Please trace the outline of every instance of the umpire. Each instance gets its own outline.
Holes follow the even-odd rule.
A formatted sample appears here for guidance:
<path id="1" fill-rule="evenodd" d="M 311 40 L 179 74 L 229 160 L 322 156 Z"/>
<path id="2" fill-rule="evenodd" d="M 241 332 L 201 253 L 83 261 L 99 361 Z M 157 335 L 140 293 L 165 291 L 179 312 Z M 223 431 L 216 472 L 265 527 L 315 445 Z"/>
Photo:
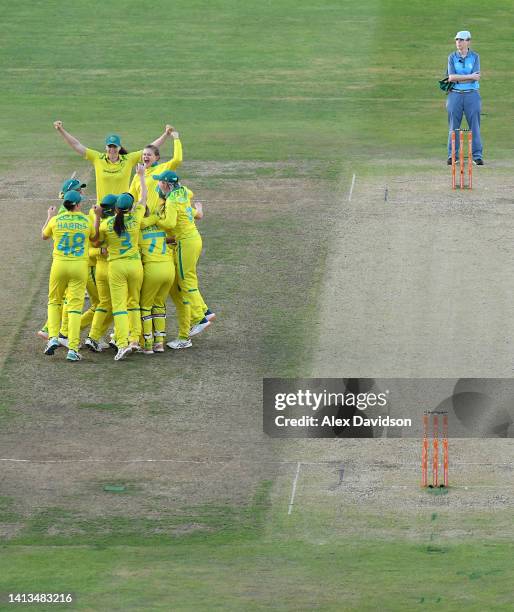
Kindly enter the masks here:
<path id="1" fill-rule="evenodd" d="M 469 127 L 472 131 L 473 143 L 473 163 L 479 166 L 483 165 L 480 129 L 481 98 L 479 92 L 480 70 L 480 59 L 478 54 L 470 49 L 471 35 L 469 31 L 460 31 L 455 35 L 456 51 L 450 54 L 448 58 L 448 80 L 454 84 L 448 95 L 446 105 L 448 116 L 449 129 L 448 144 L 448 165 L 451 165 L 451 132 L 460 128 L 464 113 Z M 456 139 L 456 154 L 458 158 L 459 139 Z"/>

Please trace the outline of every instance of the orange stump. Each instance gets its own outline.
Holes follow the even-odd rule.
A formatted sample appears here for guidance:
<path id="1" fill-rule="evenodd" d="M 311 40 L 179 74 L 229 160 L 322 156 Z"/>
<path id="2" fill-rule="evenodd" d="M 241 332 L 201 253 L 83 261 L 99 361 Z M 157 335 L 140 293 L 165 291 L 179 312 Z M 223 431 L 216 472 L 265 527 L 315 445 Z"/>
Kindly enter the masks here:
<path id="1" fill-rule="evenodd" d="M 456 190 L 456 135 L 454 129 L 451 133 L 451 152 L 452 174 L 452 188 Z"/>
<path id="2" fill-rule="evenodd" d="M 468 183 L 467 187 L 472 190 L 472 168 L 473 164 L 472 153 L 472 130 L 462 129 L 451 131 L 451 155 L 452 177 L 452 189 L 456 189 L 456 168 L 457 164 L 456 145 L 457 131 L 459 134 L 459 161 L 459 183 L 460 189 L 464 189 L 466 187 L 465 182 L 465 161 L 464 138 L 464 133 L 467 133 L 467 137 L 468 145 L 467 149 L 468 165 Z"/>
<path id="3" fill-rule="evenodd" d="M 443 450 L 443 482 L 445 487 L 448 487 L 448 464 L 449 460 L 448 453 L 448 415 L 443 415 L 443 438 L 442 442 Z"/>
<path id="4" fill-rule="evenodd" d="M 428 457 L 429 453 L 428 432 L 428 415 L 425 411 L 423 418 L 423 434 L 422 457 L 422 486 L 427 488 L 428 484 Z"/>
<path id="5" fill-rule="evenodd" d="M 468 188 L 472 190 L 472 172 L 473 165 L 472 142 L 472 133 L 470 130 L 468 133 Z"/>
<path id="6" fill-rule="evenodd" d="M 438 485 L 438 475 L 439 453 L 439 449 L 438 416 L 433 414 L 433 440 L 432 463 L 432 485 L 436 488 Z"/>
<path id="7" fill-rule="evenodd" d="M 459 133 L 459 154 L 460 176 L 460 188 L 464 190 L 464 170 L 465 166 L 464 149 L 464 134 L 462 130 Z"/>
<path id="8" fill-rule="evenodd" d="M 422 476 L 422 487 L 448 487 L 448 468 L 449 464 L 448 441 L 448 413 L 443 411 L 425 411 L 423 414 L 423 434 L 421 460 Z M 432 472 L 432 481 L 429 485 L 428 469 L 428 465 L 430 457 L 430 447 L 432 450 L 431 462 Z M 439 465 L 441 464 L 443 471 L 443 483 L 439 485 Z M 441 443 L 442 453 L 441 462 L 439 461 L 440 435 L 441 432 Z M 439 416 L 442 416 L 442 427 L 440 428 Z M 430 434 L 432 437 L 432 442 L 430 445 Z M 432 420 L 432 427 L 430 427 L 430 420 Z"/>

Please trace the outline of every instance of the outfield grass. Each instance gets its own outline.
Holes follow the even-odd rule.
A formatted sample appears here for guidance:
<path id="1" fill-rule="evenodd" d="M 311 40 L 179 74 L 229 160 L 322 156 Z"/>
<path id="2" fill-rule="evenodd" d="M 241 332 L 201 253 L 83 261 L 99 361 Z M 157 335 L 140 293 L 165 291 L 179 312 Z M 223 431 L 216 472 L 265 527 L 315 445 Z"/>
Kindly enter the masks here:
<path id="1" fill-rule="evenodd" d="M 23 1 L 5 19 L 3 61 L 4 98 L 1 104 L 0 129 L 6 150 L 14 146 L 18 154 L 30 158 L 35 146 L 42 159 L 70 157 L 64 144 L 54 147 L 57 136 L 52 133 L 51 122 L 58 117 L 90 146 L 100 147 L 105 133 L 119 130 L 132 150 L 157 135 L 165 121 L 173 120 L 184 134 L 187 159 L 249 159 L 256 160 L 315 159 L 334 160 L 394 152 L 399 157 L 443 157 L 446 125 L 445 96 L 435 83 L 443 74 L 456 30 L 466 21 L 475 38 L 483 69 L 483 132 L 488 157 L 504 158 L 510 155 L 514 129 L 507 120 L 508 100 L 514 77 L 504 60 L 514 49 L 509 30 L 510 7 L 504 1 L 470 2 L 470 18 L 464 19 L 461 5 L 452 1 L 433 7 L 420 0 L 407 3 L 390 0 L 315 4 L 282 0 L 263 6 L 245 2 L 175 2 L 169 22 L 134 0 L 124 3 L 125 19 L 118 26 L 119 6 L 78 2 L 64 8 L 59 1 L 37 6 Z M 62 23 L 74 23 L 73 27 L 55 32 L 55 14 L 62 14 Z M 12 125 L 21 126 L 25 137 L 20 141 Z"/>
<path id="2" fill-rule="evenodd" d="M 486 160 L 510 160 L 514 128 L 508 120 L 514 77 L 506 61 L 514 49 L 510 31 L 514 10 L 506 1 L 468 2 L 465 11 L 455 0 L 434 6 L 427 2 L 386 0 L 301 2 L 282 0 L 266 3 L 197 0 L 151 5 L 129 0 L 123 4 L 79 1 L 34 3 L 23 0 L 3 12 L 0 172 L 4 181 L 21 180 L 24 193 L 41 195 L 40 184 L 31 184 L 31 168 L 41 177 L 50 169 L 59 177 L 78 169 L 81 178 L 90 170 L 53 130 L 51 121 L 58 119 L 87 146 L 101 148 L 106 133 L 118 131 L 131 151 L 159 135 L 167 121 L 176 125 L 183 139 L 185 162 L 180 171 L 202 193 L 227 202 L 205 223 L 208 248 L 206 285 L 211 299 L 225 310 L 223 334 L 199 355 L 187 355 L 164 372 L 171 391 L 185 395 L 193 385 L 195 368 L 206 373 L 207 394 L 220 393 L 211 410 L 227 419 L 244 450 L 245 424 L 256 438 L 261 423 L 257 381 L 263 376 L 304 376 L 312 347 L 317 341 L 317 315 L 333 219 L 356 167 L 363 181 L 377 172 L 394 173 L 387 161 L 409 173 L 413 160 L 437 164 L 445 158 L 446 123 L 445 96 L 437 89 L 456 30 L 470 28 L 482 60 L 484 114 L 482 123 Z M 149 503 L 150 518 L 118 510 L 93 518 L 79 512 L 85 498 L 70 490 L 69 505 L 42 507 L 36 495 L 30 514 L 7 495 L 0 498 L 0 523 L 21 528 L 0 547 L 0 591 L 62 590 L 77 593 L 77 609 L 171 609 L 186 610 L 322 609 L 326 610 L 509 609 L 512 546 L 504 542 L 408 542 L 395 531 L 390 540 L 347 537 L 333 528 L 331 515 L 322 512 L 315 530 L 308 527 L 317 511 L 291 524 L 282 508 L 272 508 L 262 478 L 243 502 L 193 504 L 167 509 Z M 142 408 L 137 379 L 140 361 L 126 363 L 127 378 L 118 377 L 111 361 L 99 370 L 100 356 L 82 364 L 73 376 L 83 393 L 55 407 L 46 391 L 52 387 L 65 397 L 69 363 L 38 364 L 36 376 L 28 337 L 44 315 L 43 288 L 31 307 L 25 295 L 19 298 L 27 309 L 10 356 L 2 373 L 3 391 L 0 428 L 15 427 L 18 436 L 32 423 L 61 433 L 68 415 L 88 420 L 101 434 L 109 419 L 126 429 L 172 427 L 177 439 L 184 439 L 209 426 L 168 421 L 170 395 L 160 394 L 164 368 L 146 371 L 149 403 Z M 226 386 L 230 381 L 253 399 L 229 413 Z M 142 481 L 119 471 L 128 491 L 115 500 L 140 500 Z M 47 256 L 47 249 L 26 241 L 35 263 Z M 190 391 L 196 407 L 205 399 L 206 387 Z M 112 481 L 100 475 L 91 486 L 95 494 Z M 291 188 L 291 197 L 275 196 L 285 179 Z M 248 444 L 248 453 L 257 463 L 262 451 Z M 211 163 L 227 163 L 217 172 L 202 172 Z M 231 441 L 219 436 L 218 445 L 231 452 Z M 34 204 L 34 215 L 44 216 L 45 203 Z M 93 390 L 103 388 L 101 403 L 95 406 Z M 105 507 L 111 511 L 115 494 L 106 494 Z M 87 427 L 73 429 L 77 444 Z M 247 160 L 250 164 L 229 169 L 230 163 Z M 208 479 L 191 483 L 201 489 Z M 42 431 L 30 430 L 36 441 Z"/>
<path id="3" fill-rule="evenodd" d="M 383 542 L 337 541 L 321 545 L 300 540 L 272 541 L 216 539 L 216 544 L 185 539 L 158 548 L 125 546 L 109 548 L 81 547 L 18 547 L 2 549 L 2 591 L 72 592 L 76 598 L 74 609 L 97 610 L 281 610 L 306 609 L 368 611 L 381 610 L 392 612 L 418 610 L 509 610 L 511 605 L 512 563 L 513 546 L 507 543 L 487 544 L 479 548 L 463 544 L 435 547 L 424 545 Z M 31 609 L 42 610 L 45 606 L 31 606 Z"/>

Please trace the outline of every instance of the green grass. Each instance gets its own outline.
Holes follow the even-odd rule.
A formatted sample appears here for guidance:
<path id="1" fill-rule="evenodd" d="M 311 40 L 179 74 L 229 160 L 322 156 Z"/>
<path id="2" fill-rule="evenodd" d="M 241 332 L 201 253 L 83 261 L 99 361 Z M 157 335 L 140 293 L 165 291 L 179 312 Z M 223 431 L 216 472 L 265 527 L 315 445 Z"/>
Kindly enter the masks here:
<path id="1" fill-rule="evenodd" d="M 26 521 L 23 529 L 9 541 L 9 546 L 47 545 L 51 546 L 90 545 L 94 543 L 95 547 L 111 547 L 123 545 L 155 547 L 177 540 L 198 541 L 212 540 L 212 545 L 230 538 L 242 542 L 261 533 L 269 503 L 270 482 L 264 481 L 259 485 L 253 498 L 249 503 L 238 506 L 227 504 L 202 504 L 185 508 L 168 509 L 163 505 L 157 505 L 155 500 L 146 500 L 139 483 L 123 477 L 117 481 L 112 479 L 91 483 L 91 494 L 102 493 L 106 499 L 112 496 L 135 495 L 140 497 L 140 505 L 145 508 L 146 517 L 127 517 L 123 515 L 106 515 L 93 519 L 79 512 L 57 507 L 51 507 L 38 511 Z M 13 522 L 21 517 L 11 511 L 12 501 L 0 499 L 0 516 L 4 522 Z M 126 492 L 111 492 L 104 489 L 106 485 L 125 485 Z"/>
<path id="2" fill-rule="evenodd" d="M 0 592 L 72 592 L 76 596 L 76 609 L 125 610 L 129 609 L 172 610 L 305 610 L 309 609 L 374 611 L 449 610 L 508 610 L 511 602 L 511 586 L 514 576 L 511 562 L 513 547 L 508 543 L 485 544 L 478 550 L 465 544 L 452 544 L 440 552 L 423 545 L 404 543 L 363 543 L 350 540 L 319 544 L 295 540 L 247 541 L 243 543 L 228 536 L 214 546 L 205 541 L 178 540 L 171 545 L 134 547 L 129 545 L 109 548 L 79 547 L 2 547 L 1 554 Z"/>
<path id="3" fill-rule="evenodd" d="M 445 96 L 437 89 L 456 30 L 469 26 L 482 59 L 484 114 L 482 123 L 486 158 L 510 159 L 514 127 L 508 120 L 514 75 L 505 60 L 514 50 L 511 34 L 513 8 L 503 0 L 467 2 L 464 25 L 462 3 L 384 0 L 299 2 L 291 0 L 256 3 L 245 0 L 183 0 L 154 6 L 130 0 L 122 4 L 84 1 L 35 3 L 24 0 L 4 10 L 1 47 L 3 95 L 0 99 L 1 170 L 7 177 L 23 159 L 23 171 L 50 166 L 64 176 L 77 169 L 82 177 L 89 169 L 54 132 L 51 122 L 58 118 L 86 145 L 101 149 L 106 132 L 119 132 L 130 150 L 139 148 L 158 135 L 169 120 L 180 130 L 185 152 L 183 175 L 193 183 L 238 196 L 236 180 L 309 179 L 324 189 L 322 197 L 286 213 L 263 205 L 258 221 L 244 217 L 246 201 L 208 222 L 210 276 L 205 280 L 213 303 L 223 304 L 227 317 L 252 322 L 251 347 L 242 351 L 227 325 L 227 338 L 237 357 L 255 377 L 302 375 L 315 334 L 316 315 L 331 222 L 341 195 L 339 186 L 357 165 L 364 179 L 390 158 L 408 173 L 411 159 L 445 158 L 446 128 Z M 24 526 L 0 551 L 0 592 L 20 590 L 74 591 L 81 609 L 163 609 L 230 610 L 321 608 L 325 610 L 508 609 L 512 577 L 510 543 L 410 543 L 395 531 L 395 521 L 388 516 L 385 526 L 395 533 L 394 540 L 348 538 L 335 530 L 330 514 L 319 509 L 319 522 L 312 528 L 312 515 L 292 525 L 269 509 L 266 486 L 244 505 L 193 505 L 176 513 L 153 507 L 159 518 L 105 515 L 92 519 L 62 507 L 34 508 L 30 517 L 20 516 L 13 498 L 0 497 L 0 522 Z M 126 363 L 127 379 L 118 378 L 111 359 L 101 368 L 93 356 L 73 373 L 78 387 L 103 389 L 100 405 L 78 395 L 67 409 L 124 420 L 135 413 L 149 421 L 168 415 L 170 405 L 157 396 L 143 409 L 135 392 L 141 360 Z M 57 361 L 40 365 L 36 376 L 27 355 L 11 354 L 2 376 L 1 425 L 29 418 L 20 409 L 49 388 L 64 388 L 70 365 Z M 214 382 L 228 373 L 216 347 L 185 357 L 166 373 L 170 396 L 179 400 L 205 366 Z M 227 171 L 228 176 L 197 177 L 188 162 L 243 161 L 280 163 Z M 16 344 L 45 311 L 34 305 L 24 322 Z M 145 372 L 148 389 L 163 388 L 161 368 Z M 191 533 L 162 537 L 189 522 L 200 526 Z M 139 495 L 138 481 L 127 482 L 127 497 Z M 476 518 L 476 528 L 490 529 L 491 517 Z M 202 389 L 192 392 L 191 403 L 198 406 L 204 397 Z M 369 517 L 370 532 L 383 526 L 380 517 Z M 112 481 L 97 480 L 90 485 L 96 491 Z M 247 416 L 254 426 L 259 401 Z M 412 524 L 403 517 L 399 522 L 406 532 Z M 232 377 L 241 375 L 232 362 Z"/>
<path id="4" fill-rule="evenodd" d="M 39 5 L 22 1 L 6 17 L 2 52 L 4 91 L 10 91 L 1 104 L 0 127 L 5 152 L 15 146 L 16 154 L 30 157 L 37 138 L 38 158 L 64 160 L 71 155 L 50 126 L 58 116 L 88 145 L 100 148 L 106 132 L 120 131 L 132 150 L 157 135 L 166 120 L 175 121 L 183 134 L 187 159 L 251 159 L 255 160 L 316 159 L 331 161 L 343 157 L 394 154 L 398 157 L 440 156 L 446 129 L 445 97 L 435 83 L 445 70 L 447 54 L 453 50 L 453 34 L 462 24 L 462 8 L 455 0 L 434 7 L 421 0 L 406 2 L 379 0 L 307 3 L 279 0 L 263 7 L 246 1 L 175 2 L 170 21 L 135 0 L 125 2 L 123 27 L 112 28 L 120 13 L 116 5 L 77 2 L 65 7 L 56 0 Z M 509 33 L 510 7 L 502 0 L 489 1 L 486 12 L 482 2 L 471 1 L 467 22 L 482 60 L 484 109 L 483 128 L 488 154 L 497 158 L 510 155 L 514 129 L 505 119 L 514 76 L 502 59 L 514 49 Z M 55 32 L 55 11 L 75 26 Z M 24 139 L 18 138 L 12 127 L 22 118 Z"/>

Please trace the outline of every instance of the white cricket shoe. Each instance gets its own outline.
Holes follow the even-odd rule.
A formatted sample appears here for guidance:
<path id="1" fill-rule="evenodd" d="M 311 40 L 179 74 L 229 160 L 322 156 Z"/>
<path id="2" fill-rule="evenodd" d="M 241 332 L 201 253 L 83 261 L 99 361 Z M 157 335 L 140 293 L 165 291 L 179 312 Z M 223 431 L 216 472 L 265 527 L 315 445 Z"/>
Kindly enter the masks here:
<path id="1" fill-rule="evenodd" d="M 192 342 L 189 338 L 185 340 L 178 339 L 169 342 L 165 345 L 172 349 L 182 349 L 187 348 L 192 346 Z"/>
<path id="2" fill-rule="evenodd" d="M 99 342 L 90 337 L 87 337 L 84 343 L 92 352 L 96 352 L 97 353 L 102 352 L 102 348 L 100 346 Z"/>
<path id="3" fill-rule="evenodd" d="M 211 322 L 209 321 L 204 317 L 200 322 L 192 326 L 191 330 L 190 331 L 189 336 L 192 337 L 200 333 L 205 330 L 205 329 L 211 325 Z"/>
<path id="4" fill-rule="evenodd" d="M 58 338 L 54 337 L 50 338 L 48 342 L 44 351 L 44 354 L 49 355 L 54 355 L 55 351 L 62 345 L 59 342 Z"/>
<path id="5" fill-rule="evenodd" d="M 130 346 L 126 346 L 126 347 L 119 348 L 117 353 L 114 358 L 115 361 L 117 361 L 125 359 L 132 352 L 132 348 Z"/>

